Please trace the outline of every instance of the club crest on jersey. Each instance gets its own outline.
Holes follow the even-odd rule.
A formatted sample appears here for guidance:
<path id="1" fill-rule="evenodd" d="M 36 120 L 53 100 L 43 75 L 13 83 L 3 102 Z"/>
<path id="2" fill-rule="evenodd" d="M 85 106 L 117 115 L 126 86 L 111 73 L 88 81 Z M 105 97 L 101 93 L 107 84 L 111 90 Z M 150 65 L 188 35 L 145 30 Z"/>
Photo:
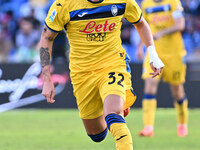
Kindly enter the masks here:
<path id="1" fill-rule="evenodd" d="M 51 14 L 49 18 L 52 22 L 53 22 L 57 14 L 56 10 L 54 9 Z"/>
<path id="2" fill-rule="evenodd" d="M 111 10 L 113 16 L 117 16 L 118 10 L 118 9 L 116 5 L 112 5 Z"/>

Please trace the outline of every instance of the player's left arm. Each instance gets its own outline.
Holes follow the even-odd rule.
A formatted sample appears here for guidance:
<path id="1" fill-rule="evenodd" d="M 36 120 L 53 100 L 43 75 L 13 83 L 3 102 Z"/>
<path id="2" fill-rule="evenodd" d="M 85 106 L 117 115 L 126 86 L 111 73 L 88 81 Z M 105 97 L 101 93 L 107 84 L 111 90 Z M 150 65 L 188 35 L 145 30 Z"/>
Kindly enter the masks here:
<path id="1" fill-rule="evenodd" d="M 164 66 L 164 65 L 158 56 L 158 55 L 155 48 L 152 34 L 151 30 L 148 24 L 142 16 L 142 12 L 140 8 L 136 2 L 135 0 L 126 0 L 126 4 L 127 3 L 124 15 L 124 18 L 126 18 L 126 20 L 134 25 L 140 36 L 140 37 L 147 48 L 148 52 L 149 52 L 150 64 L 151 67 L 154 72 L 153 71 L 152 76 L 153 78 L 160 74 Z"/>
<path id="2" fill-rule="evenodd" d="M 176 32 L 183 31 L 185 28 L 185 19 L 183 15 L 183 10 L 180 4 L 175 6 L 178 8 L 172 12 L 172 15 L 174 22 L 173 26 L 170 27 L 162 30 L 158 32 L 153 35 L 155 41 L 156 40 L 157 40 L 166 35 L 168 35 Z"/>
<path id="3" fill-rule="evenodd" d="M 145 45 L 146 46 L 149 53 L 150 63 L 151 67 L 154 72 L 152 73 L 151 74 L 153 78 L 160 74 L 164 66 L 163 62 L 162 62 L 158 56 L 157 52 L 156 52 L 153 39 L 151 30 L 148 24 L 143 17 L 142 17 L 139 22 L 138 22 L 135 24 L 134 25 L 139 34 L 142 41 Z"/>

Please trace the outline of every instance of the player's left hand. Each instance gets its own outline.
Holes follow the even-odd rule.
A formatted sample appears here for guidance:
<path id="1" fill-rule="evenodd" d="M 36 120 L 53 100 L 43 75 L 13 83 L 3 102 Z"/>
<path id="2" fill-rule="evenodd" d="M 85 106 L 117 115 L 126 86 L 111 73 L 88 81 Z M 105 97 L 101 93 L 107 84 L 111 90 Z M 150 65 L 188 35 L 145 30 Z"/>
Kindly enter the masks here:
<path id="1" fill-rule="evenodd" d="M 151 76 L 152 74 L 152 78 L 154 78 L 158 75 L 160 75 L 163 69 L 163 67 L 159 68 L 154 67 L 153 62 L 151 62 L 150 65 L 152 69 L 154 72 L 150 73 Z"/>
<path id="2" fill-rule="evenodd" d="M 156 76 L 161 74 L 162 68 L 163 70 L 164 65 L 161 59 L 159 58 L 154 46 L 149 46 L 148 48 L 147 46 L 148 53 L 149 51 L 150 65 L 151 67 L 154 72 L 149 74 L 152 75 L 152 78 L 156 77 Z"/>

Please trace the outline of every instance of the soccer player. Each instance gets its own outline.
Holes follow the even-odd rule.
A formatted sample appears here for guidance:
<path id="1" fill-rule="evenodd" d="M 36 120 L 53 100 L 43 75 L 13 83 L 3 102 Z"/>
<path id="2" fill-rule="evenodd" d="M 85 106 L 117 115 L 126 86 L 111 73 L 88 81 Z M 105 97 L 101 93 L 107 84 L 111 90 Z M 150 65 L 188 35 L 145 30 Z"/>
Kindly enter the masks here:
<path id="1" fill-rule="evenodd" d="M 186 53 L 182 39 L 181 31 L 184 29 L 185 23 L 183 13 L 183 9 L 179 0 L 145 0 L 142 4 L 142 8 L 144 17 L 147 21 L 152 31 L 155 42 L 155 46 L 159 56 L 163 61 L 165 65 L 162 75 L 157 77 L 153 79 L 151 77 L 149 74 L 151 69 L 148 65 L 149 60 L 147 56 L 145 57 L 143 65 L 143 73 L 142 78 L 144 79 L 145 83 L 143 100 L 142 104 L 143 108 L 143 112 L 144 128 L 138 135 L 145 136 L 153 136 L 154 132 L 154 122 L 156 107 L 156 96 L 159 81 L 161 76 L 162 76 L 164 82 L 168 82 L 170 85 L 171 92 L 175 100 L 175 106 L 177 110 L 177 117 L 178 123 L 177 132 L 178 136 L 185 137 L 188 133 L 187 125 L 188 115 L 188 103 L 187 98 L 184 91 L 183 83 L 185 82 L 186 66 L 184 62 L 184 57 Z M 137 54 L 140 59 L 143 59 L 143 47 L 141 41 L 138 49 Z"/>
<path id="2" fill-rule="evenodd" d="M 44 82 L 42 94 L 46 97 L 48 103 L 54 103 L 54 86 L 51 79 L 50 70 L 50 60 L 52 49 L 52 43 L 58 32 L 65 28 L 66 30 L 70 46 L 70 75 L 73 86 L 73 90 L 81 117 L 87 133 L 90 138 L 95 142 L 101 142 L 106 136 L 109 129 L 115 140 L 117 150 L 133 150 L 131 135 L 124 119 L 124 110 L 128 109 L 135 101 L 135 96 L 131 89 L 130 69 L 128 65 L 128 59 L 124 50 L 121 45 L 120 32 L 122 16 L 124 17 L 135 26 L 140 34 L 143 41 L 148 48 L 150 56 L 150 64 L 153 70 L 152 76 L 154 77 L 160 74 L 164 65 L 157 55 L 154 45 L 153 39 L 150 28 L 142 16 L 142 13 L 137 3 L 133 0 L 56 0 L 51 7 L 46 18 L 44 29 L 41 36 L 40 47 L 40 55 Z"/>

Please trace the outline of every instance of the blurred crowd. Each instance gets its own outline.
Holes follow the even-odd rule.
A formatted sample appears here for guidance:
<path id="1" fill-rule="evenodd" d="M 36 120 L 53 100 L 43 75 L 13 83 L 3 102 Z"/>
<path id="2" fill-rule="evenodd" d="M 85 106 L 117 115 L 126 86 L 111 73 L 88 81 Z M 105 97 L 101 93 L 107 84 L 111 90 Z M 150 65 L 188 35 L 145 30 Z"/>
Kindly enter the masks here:
<path id="1" fill-rule="evenodd" d="M 46 16 L 48 10 L 50 6 L 54 0 L 0 0 L 0 63 L 31 63 L 39 60 L 38 43 L 40 39 L 40 35 L 44 24 L 44 20 Z M 200 0 L 182 0 L 185 12 L 186 23 L 186 27 L 183 33 L 184 40 L 186 49 L 188 53 L 188 61 L 195 60 L 199 61 L 200 57 Z M 132 25 L 123 20 L 122 33 L 121 37 L 122 37 L 123 46 L 127 51 L 131 58 L 132 62 L 139 62 L 136 57 L 135 53 L 139 40 L 139 36 L 136 31 Z M 65 32 L 60 32 L 54 43 L 53 50 L 53 61 L 60 62 L 66 61 L 67 50 L 69 49 L 66 41 Z M 142 0 L 136 0 L 140 4 Z"/>
<path id="2" fill-rule="evenodd" d="M 200 62 L 200 0 L 181 0 L 182 4 L 184 8 L 185 23 L 186 23 L 185 29 L 182 34 L 183 36 L 183 40 L 185 44 L 185 49 L 187 50 L 187 54 L 186 59 L 188 62 Z M 142 62 L 138 60 L 136 56 L 136 51 L 140 38 L 139 40 L 139 36 L 135 29 L 135 28 L 132 27 L 132 25 L 123 20 L 122 32 L 121 37 L 122 35 L 122 39 L 123 45 L 130 57 L 132 62 L 139 63 L 141 63 Z M 142 0 L 135 0 L 139 3 L 140 5 Z"/>

